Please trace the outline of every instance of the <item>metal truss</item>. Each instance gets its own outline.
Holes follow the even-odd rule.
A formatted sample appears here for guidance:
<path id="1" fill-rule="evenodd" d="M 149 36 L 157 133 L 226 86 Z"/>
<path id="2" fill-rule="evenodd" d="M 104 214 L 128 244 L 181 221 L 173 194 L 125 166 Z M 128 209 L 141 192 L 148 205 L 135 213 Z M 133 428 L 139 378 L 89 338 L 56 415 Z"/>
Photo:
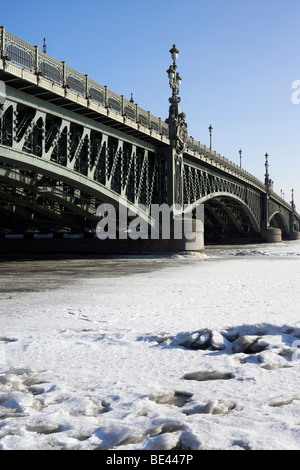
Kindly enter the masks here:
<path id="1" fill-rule="evenodd" d="M 183 170 L 183 185 L 184 203 L 193 205 L 201 203 L 205 203 L 207 207 L 217 220 L 224 226 L 224 221 L 228 221 L 235 226 L 236 231 L 240 233 L 247 232 L 260 232 L 262 216 L 262 194 L 245 184 L 239 183 L 228 177 L 222 176 L 215 173 L 208 169 L 203 169 L 193 167 L 186 163 Z"/>
<path id="2" fill-rule="evenodd" d="M 288 209 L 281 205 L 277 202 L 270 200 L 269 203 L 269 211 L 270 215 L 269 219 L 269 223 L 273 226 L 281 229 L 282 233 L 286 235 L 290 232 L 290 229 L 293 230 L 291 226 L 291 217 L 292 215 Z"/>
<path id="3" fill-rule="evenodd" d="M 168 148 L 153 145 L 88 119 L 49 104 L 35 106 L 37 99 L 16 99 L 22 95 L 15 92 L 15 98 L 8 98 L 0 110 L 0 207 L 2 226 L 30 231 L 73 232 L 94 232 L 97 223 L 96 210 L 101 203 L 108 202 L 116 205 L 121 201 L 134 207 L 142 205 L 149 209 L 151 205 L 168 202 Z M 205 204 L 206 212 L 205 224 L 213 231 L 220 230 L 232 234 L 260 234 L 264 218 L 264 193 L 261 188 L 210 166 L 200 161 L 196 162 L 185 152 L 181 187 L 184 204 L 192 205 Z M 299 230 L 299 219 L 277 198 L 271 197 L 269 201 L 269 223 L 281 229 L 287 235 L 292 229 Z"/>
<path id="4" fill-rule="evenodd" d="M 123 139 L 82 123 L 14 101 L 7 100 L 0 112 L 0 145 L 20 154 L 25 154 L 35 157 L 32 161 L 32 168 L 22 165 L 22 161 L 11 160 L 0 167 L 0 190 L 5 201 L 5 211 L 15 211 L 16 205 L 23 207 L 22 214 L 32 220 L 30 226 L 34 226 L 34 213 L 38 212 L 41 220 L 41 213 L 46 226 L 50 216 L 54 228 L 66 226 L 74 230 L 84 226 L 95 226 L 97 206 L 103 202 L 117 202 L 120 198 L 136 206 L 142 204 L 147 207 L 159 201 L 160 190 L 157 152 L 153 149 L 135 142 Z M 63 180 L 52 168 L 52 173 L 38 169 L 39 160 L 51 167 L 58 165 L 65 168 L 70 175 L 70 181 Z M 91 194 L 87 183 L 86 191 L 77 187 L 75 178 L 72 184 L 72 177 L 75 173 L 82 175 L 89 181 L 93 181 L 99 189 Z"/>

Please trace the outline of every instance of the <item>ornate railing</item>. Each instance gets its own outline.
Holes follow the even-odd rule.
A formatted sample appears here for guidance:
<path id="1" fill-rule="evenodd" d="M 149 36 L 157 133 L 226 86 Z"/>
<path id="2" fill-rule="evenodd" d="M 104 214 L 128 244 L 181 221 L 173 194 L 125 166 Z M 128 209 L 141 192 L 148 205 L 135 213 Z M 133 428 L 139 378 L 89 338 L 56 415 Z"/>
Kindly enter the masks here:
<path id="1" fill-rule="evenodd" d="M 209 163 L 217 167 L 227 168 L 241 179 L 245 179 L 250 182 L 263 192 L 265 192 L 266 188 L 265 184 L 256 177 L 231 161 L 230 160 L 205 146 L 191 137 L 188 137 L 186 146 L 189 151 L 201 157 Z M 278 203 L 291 211 L 292 206 L 274 191 L 271 188 L 270 193 L 270 197 Z M 297 217 L 300 217 L 300 216 L 296 211 Z"/>
<path id="2" fill-rule="evenodd" d="M 110 109 L 114 112 L 128 118 L 161 135 L 168 137 L 169 133 L 168 125 L 159 118 L 155 117 L 149 112 L 144 110 L 137 105 L 112 91 L 105 86 L 99 84 L 88 77 L 88 75 L 84 75 L 67 66 L 64 61 L 60 62 L 47 54 L 39 50 L 38 46 L 33 46 L 23 41 L 10 33 L 2 26 L 0 29 L 0 40 L 1 58 L 40 76 L 53 83 L 69 90 L 74 93 L 99 104 L 104 107 Z"/>

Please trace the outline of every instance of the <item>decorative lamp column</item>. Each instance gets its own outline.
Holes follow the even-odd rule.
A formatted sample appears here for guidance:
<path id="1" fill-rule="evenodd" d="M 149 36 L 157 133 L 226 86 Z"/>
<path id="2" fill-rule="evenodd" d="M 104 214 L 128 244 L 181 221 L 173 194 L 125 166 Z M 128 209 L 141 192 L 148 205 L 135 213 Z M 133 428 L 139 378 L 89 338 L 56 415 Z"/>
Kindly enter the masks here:
<path id="1" fill-rule="evenodd" d="M 291 190 L 292 199 L 291 204 L 293 211 L 294 213 L 295 211 L 296 207 L 295 209 L 294 194 L 294 189 Z"/>
<path id="2" fill-rule="evenodd" d="M 179 96 L 180 87 L 182 78 L 177 71 L 177 66 L 176 61 L 178 57 L 179 51 L 174 44 L 170 52 L 173 62 L 167 71 L 170 87 L 172 91 L 172 95 L 169 99 L 170 106 L 169 109 L 169 116 L 166 121 L 169 126 L 170 152 L 168 162 L 168 202 L 169 206 L 174 208 L 174 212 L 180 213 L 183 203 L 183 189 L 182 185 L 183 175 L 183 155 L 187 139 L 187 124 L 185 120 L 186 115 L 180 112 L 179 104 L 181 100 Z"/>
<path id="3" fill-rule="evenodd" d="M 267 152 L 265 155 L 265 167 L 266 171 L 265 176 L 265 183 L 267 190 L 269 186 L 269 164 L 268 160 L 269 156 Z"/>
<path id="4" fill-rule="evenodd" d="M 210 124 L 209 128 L 208 128 L 210 136 L 210 151 L 212 148 L 212 134 L 213 128 L 211 124 Z"/>

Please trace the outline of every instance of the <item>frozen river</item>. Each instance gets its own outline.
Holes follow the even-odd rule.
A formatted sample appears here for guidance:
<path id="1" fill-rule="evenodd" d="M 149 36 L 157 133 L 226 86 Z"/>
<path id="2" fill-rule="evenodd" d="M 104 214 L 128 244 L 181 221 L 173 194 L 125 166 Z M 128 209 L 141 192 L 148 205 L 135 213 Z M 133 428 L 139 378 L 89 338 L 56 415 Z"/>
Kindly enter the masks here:
<path id="1" fill-rule="evenodd" d="M 300 382 L 298 352 L 300 341 L 300 242 L 285 242 L 279 245 L 208 246 L 205 255 L 183 253 L 167 257 L 163 256 L 88 258 L 2 260 L 0 264 L 0 449 L 76 449 L 122 450 L 287 449 L 300 449 Z"/>
<path id="2" fill-rule="evenodd" d="M 13 294 L 19 292 L 33 292 L 44 291 L 50 289 L 61 288 L 63 283 L 70 285 L 80 278 L 91 279 L 99 277 L 112 278 L 147 273 L 161 269 L 182 266 L 183 261 L 193 263 L 197 257 L 202 260 L 227 257 L 235 251 L 235 247 L 207 246 L 205 256 L 199 255 L 178 254 L 170 255 L 144 255 L 136 256 L 132 255 L 116 256 L 62 256 L 54 256 L 49 259 L 40 255 L 34 256 L 3 257 L 0 261 L 0 293 L 5 294 L 9 293 Z"/>
<path id="3" fill-rule="evenodd" d="M 20 255 L 13 257 L 0 257 L 0 294 L 12 294 L 23 292 L 36 292 L 59 288 L 71 285 L 79 279 L 91 279 L 100 277 L 111 278 L 149 273 L 160 269 L 179 267 L 188 263 L 195 264 L 196 260 L 211 262 L 233 258 L 237 256 L 253 256 L 257 254 L 264 256 L 290 256 L 291 252 L 279 244 L 274 252 L 274 245 L 260 245 L 227 246 L 210 245 L 206 247 L 204 256 L 200 254 L 189 254 L 185 253 L 165 255 L 111 256 L 54 256 L 48 258 L 41 255 L 33 256 Z M 287 247 L 294 247 L 298 248 L 298 241 L 292 245 L 287 243 Z"/>

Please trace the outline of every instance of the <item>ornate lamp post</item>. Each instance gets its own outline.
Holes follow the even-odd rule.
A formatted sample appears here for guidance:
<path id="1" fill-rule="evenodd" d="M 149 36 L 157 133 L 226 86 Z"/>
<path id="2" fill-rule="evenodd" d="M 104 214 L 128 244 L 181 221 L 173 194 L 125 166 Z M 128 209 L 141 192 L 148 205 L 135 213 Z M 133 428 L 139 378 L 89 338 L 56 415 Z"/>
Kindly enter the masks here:
<path id="1" fill-rule="evenodd" d="M 291 204 L 293 211 L 295 211 L 296 206 L 295 208 L 294 195 L 294 189 L 291 190 L 292 199 Z"/>
<path id="2" fill-rule="evenodd" d="M 265 177 L 265 184 L 267 184 L 268 176 L 269 176 L 268 169 L 269 168 L 268 159 L 269 156 L 267 152 L 265 155 L 265 166 L 266 170 Z"/>
<path id="3" fill-rule="evenodd" d="M 170 87 L 172 90 L 172 97 L 169 98 L 169 102 L 173 105 L 171 110 L 175 112 L 175 117 L 178 117 L 178 111 L 179 109 L 178 104 L 181 100 L 182 99 L 178 96 L 179 94 L 179 90 L 181 83 L 182 78 L 180 76 L 178 72 L 176 72 L 177 68 L 176 60 L 177 60 L 179 52 L 179 51 L 174 44 L 171 50 L 170 48 L 171 58 L 173 59 L 173 63 L 169 68 L 167 71 L 169 79 L 169 83 Z"/>
<path id="4" fill-rule="evenodd" d="M 179 245 L 183 249 L 191 249 L 190 240 L 193 240 L 193 250 L 197 246 L 199 250 L 204 247 L 203 228 L 203 223 L 199 220 L 193 219 L 193 213 L 183 213 L 183 173 L 184 167 L 183 158 L 186 147 L 188 135 L 187 130 L 186 115 L 180 111 L 179 104 L 181 100 L 179 96 L 180 87 L 182 78 L 177 71 L 177 60 L 179 51 L 174 44 L 170 51 L 172 63 L 167 71 L 170 87 L 172 91 L 172 95 L 169 99 L 169 115 L 166 122 L 169 126 L 169 134 L 170 144 L 165 152 L 167 172 L 167 198 L 162 201 L 168 203 L 172 217 L 172 221 L 168 220 L 170 237 L 168 246 L 171 251 L 176 250 L 177 252 Z M 163 232 L 163 214 L 162 217 L 162 222 L 160 226 Z M 178 232 L 178 226 L 182 229 L 180 235 Z M 187 217 L 189 219 L 188 228 L 186 226 Z"/>
<path id="5" fill-rule="evenodd" d="M 176 61 L 178 57 L 179 51 L 174 44 L 170 51 L 173 62 L 167 71 L 170 87 L 172 91 L 172 95 L 169 99 L 170 106 L 169 109 L 169 116 L 166 121 L 169 125 L 169 135 L 171 146 L 171 153 L 168 164 L 168 204 L 171 206 L 176 205 L 181 207 L 183 203 L 182 178 L 183 166 L 183 154 L 187 139 L 187 124 L 185 120 L 186 115 L 180 111 L 179 104 L 181 100 L 179 96 L 180 87 L 182 78 L 177 71 L 177 66 Z"/>
<path id="6" fill-rule="evenodd" d="M 169 136 L 172 144 L 177 146 L 179 139 L 186 141 L 187 135 L 183 135 L 182 129 L 187 127 L 185 120 L 185 114 L 180 112 L 179 104 L 181 100 L 179 96 L 180 87 L 182 79 L 178 72 L 176 72 L 177 68 L 176 59 L 177 61 L 179 51 L 174 44 L 171 50 L 170 48 L 171 58 L 173 59 L 173 63 L 172 63 L 167 71 L 168 76 L 169 80 L 169 84 L 172 91 L 172 95 L 169 99 L 170 104 L 169 111 L 169 116 L 167 122 L 169 125 Z M 178 135 L 179 127 L 181 130 L 180 135 Z"/>
<path id="7" fill-rule="evenodd" d="M 265 177 L 265 184 L 267 191 L 268 195 L 269 193 L 271 188 L 272 182 L 270 178 L 269 177 L 269 164 L 268 160 L 269 156 L 267 152 L 265 155 L 265 166 L 266 170 Z"/>
<path id="8" fill-rule="evenodd" d="M 213 128 L 211 124 L 210 124 L 209 128 L 208 128 L 210 136 L 210 151 L 212 148 L 212 134 Z"/>
<path id="9" fill-rule="evenodd" d="M 240 148 L 239 152 L 240 158 L 240 168 L 242 168 L 242 151 Z"/>

